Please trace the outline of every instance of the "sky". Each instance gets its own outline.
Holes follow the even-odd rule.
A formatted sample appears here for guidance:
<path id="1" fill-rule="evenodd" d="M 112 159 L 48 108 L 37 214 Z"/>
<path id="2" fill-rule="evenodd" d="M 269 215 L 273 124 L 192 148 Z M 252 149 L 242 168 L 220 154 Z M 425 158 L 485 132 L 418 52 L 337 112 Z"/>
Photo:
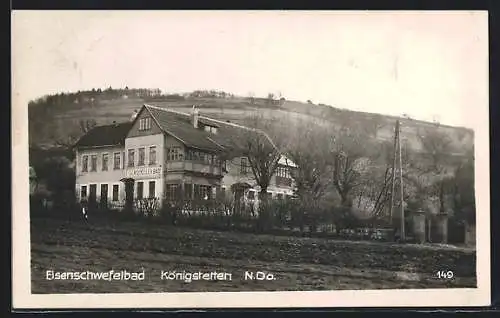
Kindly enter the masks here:
<path id="1" fill-rule="evenodd" d="M 477 110 L 488 108 L 488 24 L 486 12 L 448 11 L 406 12 L 330 11 L 49 11 L 17 11 L 12 14 L 12 50 L 13 94 L 26 102 L 47 94 L 108 87 L 158 88 L 166 92 L 186 92 L 198 89 L 215 89 L 242 95 L 265 96 L 269 93 L 282 94 L 286 99 L 328 104 L 340 108 L 409 117 L 457 126 L 475 127 L 484 119 L 477 116 Z"/>

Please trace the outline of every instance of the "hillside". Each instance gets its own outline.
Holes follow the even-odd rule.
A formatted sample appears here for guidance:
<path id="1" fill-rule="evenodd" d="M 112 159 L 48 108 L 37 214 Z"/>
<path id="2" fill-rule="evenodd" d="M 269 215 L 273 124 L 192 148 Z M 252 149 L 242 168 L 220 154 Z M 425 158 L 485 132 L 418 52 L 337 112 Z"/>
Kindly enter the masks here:
<path id="1" fill-rule="evenodd" d="M 198 105 L 201 114 L 224 120 L 229 120 L 233 122 L 240 122 L 247 116 L 257 111 L 269 118 L 287 118 L 291 120 L 316 121 L 325 121 L 337 126 L 361 127 L 381 140 L 389 140 L 393 137 L 394 125 L 397 118 L 392 116 L 359 112 L 336 108 L 329 105 L 306 103 L 296 101 L 274 100 L 263 98 L 239 97 L 224 93 L 212 94 L 196 92 L 182 95 L 162 95 L 154 90 L 128 89 L 122 90 L 95 90 L 82 92 L 61 94 L 42 98 L 29 103 L 29 129 L 30 145 L 53 145 L 57 141 L 72 136 L 82 135 L 78 125 L 79 121 L 95 120 L 98 125 L 129 120 L 131 113 L 145 103 L 189 113 L 193 105 Z M 417 134 L 422 129 L 435 128 L 443 131 L 450 137 L 455 153 L 459 153 L 473 145 L 473 131 L 465 128 L 441 125 L 437 128 L 435 124 L 406 118 L 400 118 L 402 126 L 402 136 L 414 150 L 418 150 L 420 146 Z"/>

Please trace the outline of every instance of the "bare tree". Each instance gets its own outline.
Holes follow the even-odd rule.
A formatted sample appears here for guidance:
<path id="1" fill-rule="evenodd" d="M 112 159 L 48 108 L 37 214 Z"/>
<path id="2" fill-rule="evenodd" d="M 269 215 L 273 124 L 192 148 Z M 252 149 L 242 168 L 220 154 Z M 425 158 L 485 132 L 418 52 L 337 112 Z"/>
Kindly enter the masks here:
<path id="1" fill-rule="evenodd" d="M 81 119 L 76 123 L 72 122 L 67 129 L 67 131 L 61 132 L 55 132 L 58 136 L 54 138 L 55 140 L 55 144 L 62 147 L 69 148 L 73 147 L 80 137 L 85 134 L 97 125 L 96 121 L 93 119 L 89 119 L 85 120 Z M 58 128 L 61 130 L 61 127 Z"/>
<path id="2" fill-rule="evenodd" d="M 422 151 L 419 155 L 419 157 L 412 166 L 417 169 L 421 174 L 425 174 L 434 181 L 431 187 L 427 187 L 428 195 L 439 197 L 440 212 L 444 212 L 444 206 L 445 202 L 444 197 L 445 193 L 444 182 L 445 178 L 451 173 L 450 166 L 453 164 L 450 162 L 451 154 L 453 150 L 450 137 L 446 133 L 439 130 L 439 124 L 435 128 L 422 130 L 417 134 L 422 147 Z"/>
<path id="3" fill-rule="evenodd" d="M 451 192 L 453 196 L 453 207 L 454 207 L 456 216 L 468 224 L 475 224 L 475 197 L 474 178 L 475 180 L 474 171 L 474 157 L 473 152 L 469 151 L 465 154 L 465 159 L 455 170 L 454 176 L 451 180 Z"/>
<path id="4" fill-rule="evenodd" d="M 97 125 L 97 123 L 95 119 L 89 119 L 85 120 L 81 119 L 79 122 L 79 125 L 81 133 L 85 134 Z"/>
<path id="5" fill-rule="evenodd" d="M 369 164 L 369 169 L 365 169 L 363 176 L 359 176 L 360 180 L 360 184 L 355 190 L 354 205 L 356 209 L 365 211 L 372 217 L 382 217 L 386 206 L 390 198 L 390 194 L 392 182 L 391 175 L 391 166 L 393 149 L 393 145 L 389 142 L 382 142 L 377 147 L 369 162 L 367 162 L 365 158 L 365 164 Z"/>
<path id="6" fill-rule="evenodd" d="M 230 139 L 230 145 L 223 156 L 226 160 L 240 156 L 247 158 L 256 183 L 260 187 L 259 198 L 263 203 L 267 202 L 267 190 L 271 181 L 272 176 L 275 174 L 281 154 L 279 144 L 277 138 L 272 139 L 272 136 L 277 136 L 279 128 L 273 124 L 273 120 L 267 119 L 261 114 L 256 113 L 248 117 L 245 121 L 245 127 L 241 126 Z"/>
<path id="7" fill-rule="evenodd" d="M 299 204 L 294 211 L 293 217 L 299 224 L 301 231 L 307 223 L 311 231 L 315 230 L 318 221 L 327 215 L 323 212 L 327 212 L 321 208 L 321 203 L 328 188 L 332 186 L 333 177 L 335 150 L 335 138 L 332 128 L 317 121 L 297 121 L 293 125 L 291 121 L 288 125 L 288 130 L 283 130 L 284 135 L 283 139 L 287 140 L 286 146 L 284 147 L 287 158 L 291 159 L 294 164 L 291 175 L 295 182 L 296 192 Z"/>
<path id="8" fill-rule="evenodd" d="M 336 150 L 334 170 L 334 178 L 333 183 L 341 199 L 341 205 L 344 207 L 352 207 L 352 195 L 353 191 L 363 184 L 363 177 L 368 168 L 371 142 L 369 137 L 354 129 L 344 126 L 339 128 L 336 135 Z"/>
<path id="9" fill-rule="evenodd" d="M 333 181 L 335 146 L 335 138 L 333 129 L 318 122 L 305 122 L 301 121 L 294 124 L 290 124 L 287 132 L 288 138 L 285 148 L 286 155 L 291 159 L 296 166 L 292 174 L 297 190 L 298 197 L 306 201 L 317 202 L 325 193 L 326 189 L 330 186 Z"/>

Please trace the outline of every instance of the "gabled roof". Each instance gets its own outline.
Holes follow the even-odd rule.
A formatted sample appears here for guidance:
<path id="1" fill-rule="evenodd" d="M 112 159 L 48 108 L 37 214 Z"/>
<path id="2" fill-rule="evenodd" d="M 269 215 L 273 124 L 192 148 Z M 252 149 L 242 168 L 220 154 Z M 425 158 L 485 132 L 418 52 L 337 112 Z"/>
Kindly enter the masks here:
<path id="1" fill-rule="evenodd" d="M 118 123 L 109 125 L 97 126 L 93 128 L 84 135 L 78 141 L 74 146 L 78 148 L 112 146 L 124 145 L 126 137 L 133 124 L 132 122 L 126 122 L 122 123 Z"/>
<path id="2" fill-rule="evenodd" d="M 197 129 L 193 127 L 190 114 L 171 110 L 150 105 L 144 105 L 142 111 L 148 111 L 163 132 L 172 136 L 187 146 L 193 148 L 215 153 L 224 150 L 237 150 L 238 146 L 243 145 L 245 136 L 259 137 L 269 142 L 269 146 L 275 147 L 273 141 L 262 131 L 243 126 L 206 117 L 199 115 L 199 123 L 212 126 L 217 127 L 217 133 L 208 132 L 201 128 Z M 139 116 L 132 122 L 127 122 L 95 127 L 85 134 L 74 146 L 78 148 L 112 146 L 125 145 L 125 138 Z"/>
<path id="3" fill-rule="evenodd" d="M 201 129 L 195 129 L 192 124 L 190 115 L 184 113 L 176 112 L 153 106 L 145 105 L 145 107 L 150 113 L 164 132 L 175 137 L 187 146 L 214 152 L 221 150 L 220 147 L 209 140 L 210 133 L 207 132 Z"/>
<path id="4" fill-rule="evenodd" d="M 235 145 L 235 138 L 244 134 L 259 134 L 267 138 L 271 145 L 273 145 L 272 141 L 268 138 L 266 134 L 261 131 L 238 125 L 221 121 L 199 115 L 199 121 L 203 124 L 218 127 L 217 133 L 207 132 L 201 128 L 197 129 L 193 127 L 190 114 L 175 111 L 150 105 L 143 105 L 150 113 L 164 132 L 173 136 L 189 147 L 215 152 L 218 152 L 226 148 L 233 148 Z"/>

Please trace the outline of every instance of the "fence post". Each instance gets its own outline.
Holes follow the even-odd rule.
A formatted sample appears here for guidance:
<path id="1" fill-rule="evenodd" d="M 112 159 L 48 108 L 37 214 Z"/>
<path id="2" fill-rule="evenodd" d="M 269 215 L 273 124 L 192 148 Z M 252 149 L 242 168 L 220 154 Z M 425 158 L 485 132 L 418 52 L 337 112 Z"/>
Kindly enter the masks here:
<path id="1" fill-rule="evenodd" d="M 437 226 L 439 237 L 440 243 L 444 243 L 445 245 L 448 241 L 448 217 L 447 213 L 443 212 L 442 212 L 438 214 L 437 213 L 437 218 L 438 226 Z"/>
<path id="2" fill-rule="evenodd" d="M 415 237 L 418 243 L 423 244 L 421 243 L 425 243 L 426 237 L 426 220 L 425 211 L 424 211 L 420 209 L 412 212 L 413 216 L 412 220 L 413 224 L 413 230 L 415 234 Z"/>

